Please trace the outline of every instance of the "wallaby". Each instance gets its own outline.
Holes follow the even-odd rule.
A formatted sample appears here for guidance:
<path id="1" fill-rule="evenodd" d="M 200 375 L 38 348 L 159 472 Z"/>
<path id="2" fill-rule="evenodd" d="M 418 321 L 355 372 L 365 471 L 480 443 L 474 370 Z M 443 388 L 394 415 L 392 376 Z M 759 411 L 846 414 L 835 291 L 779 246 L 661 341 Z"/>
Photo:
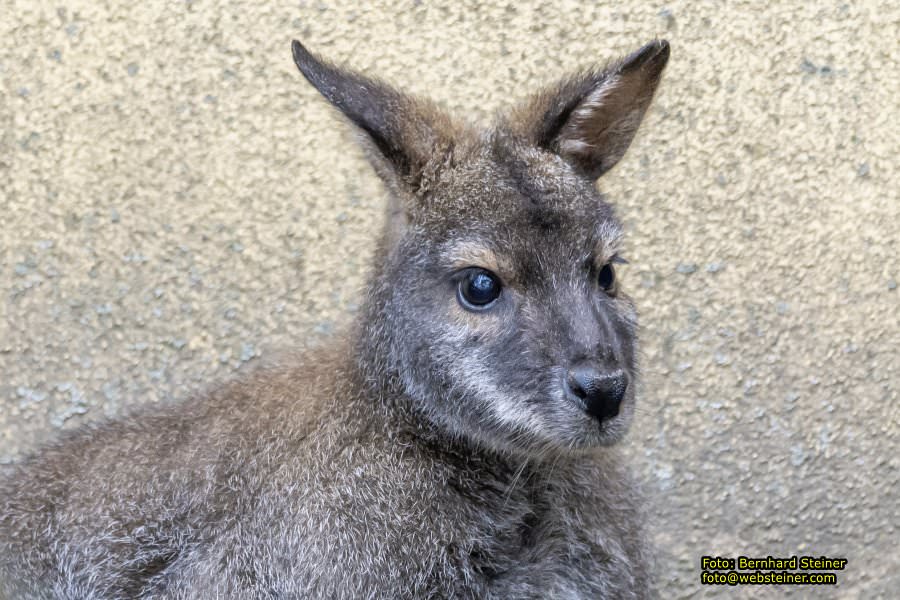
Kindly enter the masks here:
<path id="1" fill-rule="evenodd" d="M 409 97 L 378 81 L 325 62 L 295 41 L 292 54 L 301 74 L 355 126 L 390 196 L 389 214 L 359 318 L 341 342 L 263 367 L 192 400 L 75 431 L 23 461 L 0 484 L 0 596 L 7 599 L 179 598 L 362 598 L 644 598 L 652 593 L 639 496 L 613 444 L 624 436 L 635 411 L 636 309 L 615 278 L 622 245 L 622 227 L 594 182 L 623 157 L 654 94 L 669 55 L 668 42 L 655 41 L 610 66 L 581 73 L 545 90 L 483 129 L 449 118 L 431 103 Z"/>

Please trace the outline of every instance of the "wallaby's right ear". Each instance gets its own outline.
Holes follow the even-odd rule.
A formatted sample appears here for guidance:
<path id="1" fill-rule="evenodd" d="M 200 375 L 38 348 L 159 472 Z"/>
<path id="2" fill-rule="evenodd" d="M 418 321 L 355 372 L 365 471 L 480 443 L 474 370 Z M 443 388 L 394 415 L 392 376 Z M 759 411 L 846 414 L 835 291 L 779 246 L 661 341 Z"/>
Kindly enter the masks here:
<path id="1" fill-rule="evenodd" d="M 429 103 L 411 98 L 383 83 L 337 67 L 313 55 L 296 39 L 292 44 L 293 58 L 300 71 L 311 84 L 365 134 L 364 139 L 369 150 L 370 159 L 378 172 L 388 185 L 414 193 L 418 190 L 424 173 L 432 161 L 446 155 L 453 145 L 453 126 L 449 118 Z"/>
<path id="2" fill-rule="evenodd" d="M 669 44 L 664 40 L 658 40 L 645 45 L 627 57 L 601 70 L 590 71 L 564 81 L 557 86 L 539 94 L 513 115 L 514 124 L 533 144 L 557 153 L 590 179 L 596 179 L 615 165 L 622 157 L 629 146 L 653 97 L 669 57 Z"/>

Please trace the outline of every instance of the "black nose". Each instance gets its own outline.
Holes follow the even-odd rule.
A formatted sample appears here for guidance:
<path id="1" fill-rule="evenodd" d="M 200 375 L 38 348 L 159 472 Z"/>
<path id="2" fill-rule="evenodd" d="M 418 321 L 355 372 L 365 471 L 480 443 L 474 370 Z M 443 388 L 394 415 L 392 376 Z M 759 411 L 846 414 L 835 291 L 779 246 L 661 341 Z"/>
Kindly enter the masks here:
<path id="1" fill-rule="evenodd" d="M 566 386 L 569 392 L 580 400 L 587 412 L 599 420 L 607 419 L 617 415 L 627 387 L 627 375 L 620 369 L 602 370 L 592 363 L 584 361 L 575 365 L 569 370 L 566 380 Z"/>

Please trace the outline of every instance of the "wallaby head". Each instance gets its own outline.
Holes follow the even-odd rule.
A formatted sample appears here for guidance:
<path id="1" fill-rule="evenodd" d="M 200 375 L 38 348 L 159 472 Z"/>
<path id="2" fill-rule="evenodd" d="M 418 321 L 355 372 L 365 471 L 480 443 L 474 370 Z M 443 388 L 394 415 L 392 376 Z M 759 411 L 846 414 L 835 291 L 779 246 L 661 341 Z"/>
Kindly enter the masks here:
<path id="1" fill-rule="evenodd" d="M 393 197 L 387 230 L 364 312 L 358 354 L 361 370 L 390 394 L 400 394 L 437 427 L 496 449 L 529 455 L 581 450 L 616 443 L 626 431 L 634 410 L 636 367 L 636 310 L 616 279 L 616 265 L 621 262 L 622 227 L 595 185 L 597 178 L 614 166 L 625 153 L 651 101 L 670 52 L 666 41 L 655 41 L 607 68 L 584 72 L 538 94 L 484 131 L 454 120 L 429 103 L 409 97 L 376 80 L 332 66 L 293 42 L 294 59 L 302 74 L 360 130 L 371 160 Z"/>

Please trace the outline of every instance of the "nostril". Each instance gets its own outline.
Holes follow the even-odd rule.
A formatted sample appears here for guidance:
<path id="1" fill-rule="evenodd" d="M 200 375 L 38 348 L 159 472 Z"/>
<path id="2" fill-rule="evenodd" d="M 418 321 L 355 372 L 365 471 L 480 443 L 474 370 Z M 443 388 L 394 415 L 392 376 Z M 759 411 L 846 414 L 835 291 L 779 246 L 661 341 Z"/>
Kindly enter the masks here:
<path id="1" fill-rule="evenodd" d="M 567 378 L 567 384 L 570 391 L 576 396 L 581 399 L 585 399 L 589 394 L 589 390 L 592 385 L 592 380 L 583 373 L 579 373 L 578 371 L 570 371 Z"/>
<path id="2" fill-rule="evenodd" d="M 627 386 L 627 380 L 623 372 L 619 372 L 608 378 L 605 384 L 606 389 L 606 393 L 610 401 L 614 403 L 618 407 L 624 397 Z"/>
<path id="3" fill-rule="evenodd" d="M 570 385 L 572 389 L 579 397 L 583 398 L 588 397 L 596 393 L 598 386 L 603 378 L 603 374 L 597 366 L 589 362 L 584 361 L 578 363 L 569 370 Z"/>
<path id="4" fill-rule="evenodd" d="M 600 420 L 616 416 L 627 389 L 627 376 L 622 370 L 602 371 L 595 366 L 588 363 L 579 363 L 569 370 L 566 380 L 566 386 L 572 394 L 582 401 L 585 411 Z"/>

